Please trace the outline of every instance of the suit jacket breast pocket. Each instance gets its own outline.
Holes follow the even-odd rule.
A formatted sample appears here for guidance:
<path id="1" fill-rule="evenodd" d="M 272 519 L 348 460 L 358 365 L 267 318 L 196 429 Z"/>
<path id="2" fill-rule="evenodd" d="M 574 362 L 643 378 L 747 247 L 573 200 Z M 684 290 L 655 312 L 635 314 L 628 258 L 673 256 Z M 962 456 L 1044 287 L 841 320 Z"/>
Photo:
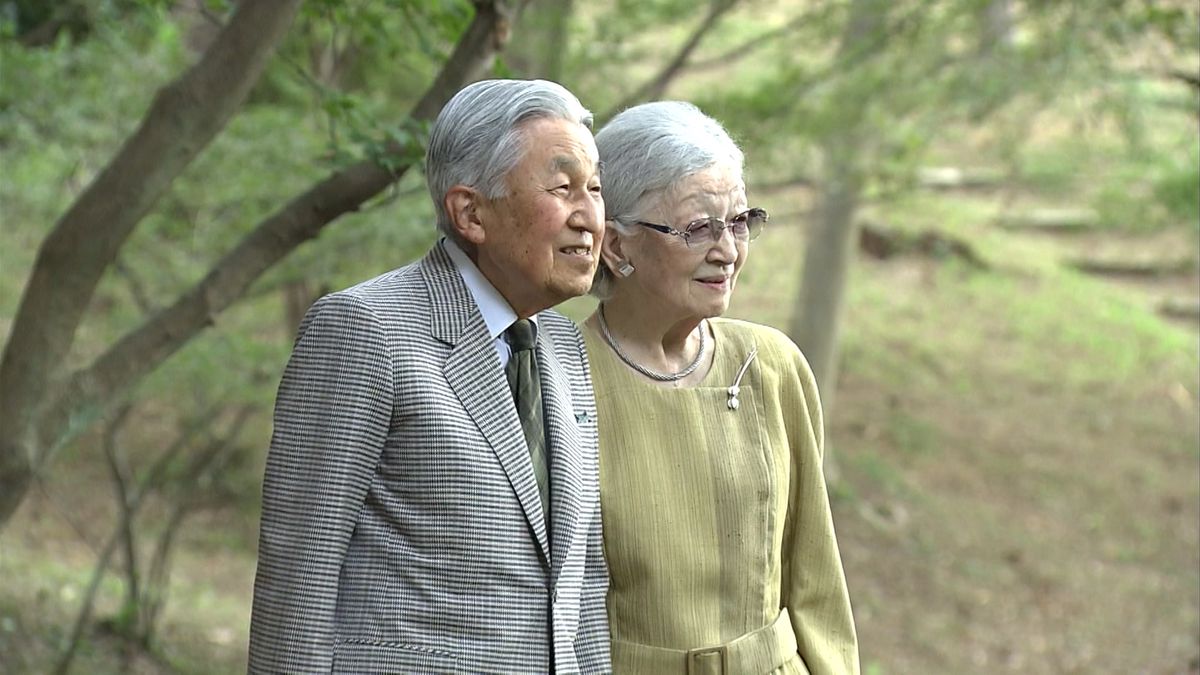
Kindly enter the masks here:
<path id="1" fill-rule="evenodd" d="M 457 660 L 453 654 L 443 651 L 391 642 L 371 640 L 348 639 L 339 641 L 336 646 L 332 673 L 340 673 L 360 675 L 458 673 Z"/>

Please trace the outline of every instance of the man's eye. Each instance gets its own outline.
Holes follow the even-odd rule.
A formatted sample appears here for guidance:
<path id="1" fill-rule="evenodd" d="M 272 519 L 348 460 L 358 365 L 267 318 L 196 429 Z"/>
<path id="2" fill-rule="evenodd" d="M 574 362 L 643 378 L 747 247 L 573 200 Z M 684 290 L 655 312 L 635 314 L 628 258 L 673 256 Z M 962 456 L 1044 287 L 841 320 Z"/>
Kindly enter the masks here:
<path id="1" fill-rule="evenodd" d="M 597 193 L 601 193 L 602 189 L 600 184 L 595 184 L 591 186 L 590 185 L 589 190 L 592 192 Z"/>

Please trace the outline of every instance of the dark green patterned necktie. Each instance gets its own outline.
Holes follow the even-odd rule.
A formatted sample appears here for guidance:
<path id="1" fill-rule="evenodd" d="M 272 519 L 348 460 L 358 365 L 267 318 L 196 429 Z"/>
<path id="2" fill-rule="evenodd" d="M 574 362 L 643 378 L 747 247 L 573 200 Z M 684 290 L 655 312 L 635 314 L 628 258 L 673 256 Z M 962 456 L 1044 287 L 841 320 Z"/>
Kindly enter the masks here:
<path id="1" fill-rule="evenodd" d="M 536 327 L 529 319 L 519 319 L 505 331 L 505 338 L 512 350 L 505 371 L 529 450 L 542 504 L 549 537 L 550 502 L 548 468 L 540 382 L 535 352 Z"/>

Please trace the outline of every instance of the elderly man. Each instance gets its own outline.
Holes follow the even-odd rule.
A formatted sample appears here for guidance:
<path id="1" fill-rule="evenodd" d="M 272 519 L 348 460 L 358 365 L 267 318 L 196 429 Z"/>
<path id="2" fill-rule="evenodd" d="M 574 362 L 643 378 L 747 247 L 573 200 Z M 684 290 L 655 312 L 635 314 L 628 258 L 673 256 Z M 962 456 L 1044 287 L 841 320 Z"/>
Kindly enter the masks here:
<path id="1" fill-rule="evenodd" d="M 601 552 L 595 408 L 582 339 L 573 323 L 546 308 L 589 290 L 603 233 L 603 209 L 590 114 L 570 92 L 552 82 L 493 80 L 467 86 L 448 103 L 434 124 L 427 155 L 427 180 L 443 238 L 421 260 L 317 301 L 304 319 L 279 390 L 265 478 L 259 557 L 250 634 L 251 672 L 419 673 L 444 672 L 590 673 L 611 671 L 604 601 L 608 577 Z"/>

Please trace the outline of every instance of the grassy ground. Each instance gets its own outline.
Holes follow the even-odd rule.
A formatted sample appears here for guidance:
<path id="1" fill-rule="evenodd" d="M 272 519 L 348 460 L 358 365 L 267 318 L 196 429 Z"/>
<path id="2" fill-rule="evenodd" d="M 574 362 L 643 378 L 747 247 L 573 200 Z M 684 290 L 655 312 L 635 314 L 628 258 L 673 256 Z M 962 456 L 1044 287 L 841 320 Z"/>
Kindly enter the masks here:
<path id="1" fill-rule="evenodd" d="M 1200 475 L 1197 332 L 1193 325 L 1167 323 L 1156 316 L 1142 289 L 1068 271 L 1059 259 L 1080 244 L 1003 231 L 992 225 L 998 206 L 986 195 L 926 194 L 869 209 L 868 218 L 900 230 L 934 229 L 970 242 L 988 267 L 922 255 L 859 262 L 854 269 L 843 343 L 843 367 L 828 442 L 841 470 L 834 492 L 836 518 L 868 673 L 1192 673 L 1200 671 Z M 107 479 L 94 451 L 66 457 L 26 502 L 0 542 L 0 672 L 46 672 L 70 627 L 113 513 Z M 244 667 L 256 514 L 227 509 L 190 520 L 181 544 L 159 647 L 153 657 L 126 654 L 104 625 L 89 632 L 75 673 L 240 672 Z M 778 218 L 754 248 L 731 315 L 786 327 L 798 280 L 803 231 L 793 222 Z M 103 585 L 96 613 L 102 620 L 116 612 L 121 586 L 111 577 Z M 802 195 L 769 195 L 773 211 L 801 210 Z M 1178 288 L 1196 290 L 1195 277 L 1169 279 Z M 581 300 L 569 309 L 578 316 L 589 304 Z M 1088 235 L 1103 243 L 1120 235 Z"/>

